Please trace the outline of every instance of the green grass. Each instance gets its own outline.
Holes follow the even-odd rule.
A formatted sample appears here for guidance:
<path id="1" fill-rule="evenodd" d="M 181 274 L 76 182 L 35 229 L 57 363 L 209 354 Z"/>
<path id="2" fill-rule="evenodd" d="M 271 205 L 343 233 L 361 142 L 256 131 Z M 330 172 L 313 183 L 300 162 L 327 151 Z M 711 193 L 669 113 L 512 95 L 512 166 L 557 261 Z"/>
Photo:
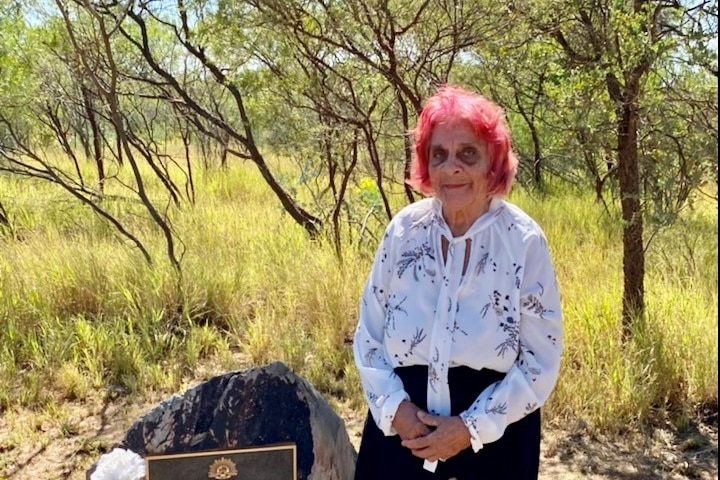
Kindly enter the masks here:
<path id="1" fill-rule="evenodd" d="M 145 244 L 156 262 L 149 266 L 130 243 L 92 213 L 52 186 L 0 176 L 0 197 L 11 216 L 14 228 L 0 232 L 0 385 L 0 413 L 19 405 L 43 410 L 64 400 L 80 400 L 98 391 L 117 391 L 140 396 L 153 392 L 174 392 L 208 373 L 203 366 L 214 365 L 214 373 L 240 368 L 239 357 L 249 366 L 280 360 L 312 383 L 328 398 L 364 412 L 358 376 L 353 364 L 350 340 L 356 323 L 359 295 L 375 249 L 373 237 L 344 246 L 344 262 L 338 262 L 332 245 L 322 239 L 312 240 L 286 215 L 250 164 L 223 171 L 197 172 L 197 204 L 168 210 L 182 243 L 182 281 L 164 258 L 163 238 L 122 189 L 112 192 L 127 199 L 106 203 Z M 647 251 L 647 321 L 637 323 L 631 342 L 623 343 L 621 336 L 622 259 L 620 221 L 587 196 L 561 191 L 542 198 L 517 187 L 510 198 L 538 220 L 548 236 L 557 270 L 565 314 L 565 350 L 559 383 L 545 410 L 546 421 L 564 423 L 582 420 L 598 431 L 617 431 L 662 417 L 681 423 L 700 406 L 717 406 L 718 373 L 717 288 L 717 204 L 703 205 L 685 213 L 680 223 L 655 235 Z M 363 211 L 367 209 L 367 188 L 353 191 Z M 151 186 L 151 194 L 161 198 L 158 188 Z"/>

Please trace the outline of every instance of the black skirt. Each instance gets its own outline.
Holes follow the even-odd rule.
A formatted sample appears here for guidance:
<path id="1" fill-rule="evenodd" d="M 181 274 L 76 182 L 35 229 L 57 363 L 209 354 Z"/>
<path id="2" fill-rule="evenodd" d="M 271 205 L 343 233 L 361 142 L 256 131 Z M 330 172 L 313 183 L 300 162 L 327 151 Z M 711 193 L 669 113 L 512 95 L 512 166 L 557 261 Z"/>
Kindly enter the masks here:
<path id="1" fill-rule="evenodd" d="M 435 473 L 423 469 L 424 460 L 412 455 L 411 451 L 400 444 L 401 440 L 398 435 L 386 436 L 378 429 L 369 411 L 365 424 L 356 465 L 354 480 L 444 480 L 454 478 L 458 480 L 537 480 L 539 468 L 541 425 L 540 409 L 509 425 L 500 439 L 484 445 L 476 454 L 470 447 L 444 462 L 439 462 Z M 475 370 L 468 367 L 454 367 L 449 370 L 448 378 L 451 398 L 451 415 L 456 415 L 470 407 L 477 397 L 487 386 L 502 379 L 505 374 L 491 370 Z M 410 366 L 395 369 L 412 401 L 421 409 L 427 410 L 427 366 Z"/>

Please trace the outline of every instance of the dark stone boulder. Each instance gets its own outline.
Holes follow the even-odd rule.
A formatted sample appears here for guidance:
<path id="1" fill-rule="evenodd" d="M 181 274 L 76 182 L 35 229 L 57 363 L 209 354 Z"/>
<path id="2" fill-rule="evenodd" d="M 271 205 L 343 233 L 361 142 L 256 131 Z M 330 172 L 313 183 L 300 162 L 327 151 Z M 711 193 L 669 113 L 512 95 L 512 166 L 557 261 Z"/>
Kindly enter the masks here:
<path id="1" fill-rule="evenodd" d="M 228 373 L 212 378 L 180 395 L 170 397 L 136 420 L 116 447 L 130 450 L 142 456 L 149 454 L 180 453 L 259 446 L 291 442 L 296 443 L 298 480 L 352 480 L 354 472 L 356 453 L 350 441 L 343 421 L 309 383 L 289 370 L 283 363 L 276 362 L 262 367 Z M 89 479 L 94 468 L 94 464 L 85 476 Z"/>

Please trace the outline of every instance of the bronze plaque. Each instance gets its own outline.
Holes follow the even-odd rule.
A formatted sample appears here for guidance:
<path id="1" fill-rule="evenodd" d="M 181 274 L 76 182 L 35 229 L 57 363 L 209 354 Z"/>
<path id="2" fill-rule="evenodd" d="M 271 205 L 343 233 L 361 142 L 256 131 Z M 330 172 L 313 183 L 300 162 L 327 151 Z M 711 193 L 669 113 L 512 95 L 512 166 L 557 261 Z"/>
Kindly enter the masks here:
<path id="1" fill-rule="evenodd" d="M 297 480 L 297 462 L 296 445 L 292 443 L 250 447 L 230 450 L 217 450 L 172 454 L 150 455 L 146 456 L 146 480 Z"/>

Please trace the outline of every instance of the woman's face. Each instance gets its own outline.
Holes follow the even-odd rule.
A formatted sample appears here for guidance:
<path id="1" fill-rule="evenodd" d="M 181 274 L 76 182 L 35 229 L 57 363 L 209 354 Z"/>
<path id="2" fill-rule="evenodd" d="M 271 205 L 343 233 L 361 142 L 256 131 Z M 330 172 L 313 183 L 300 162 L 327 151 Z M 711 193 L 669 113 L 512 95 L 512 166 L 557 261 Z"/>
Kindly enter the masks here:
<path id="1" fill-rule="evenodd" d="M 464 213 L 475 218 L 483 214 L 488 208 L 487 181 L 486 176 L 489 162 L 485 145 L 473 132 L 467 122 L 461 121 L 436 125 L 433 130 L 430 141 L 428 160 L 428 174 L 436 196 L 442 203 L 444 214 Z"/>

